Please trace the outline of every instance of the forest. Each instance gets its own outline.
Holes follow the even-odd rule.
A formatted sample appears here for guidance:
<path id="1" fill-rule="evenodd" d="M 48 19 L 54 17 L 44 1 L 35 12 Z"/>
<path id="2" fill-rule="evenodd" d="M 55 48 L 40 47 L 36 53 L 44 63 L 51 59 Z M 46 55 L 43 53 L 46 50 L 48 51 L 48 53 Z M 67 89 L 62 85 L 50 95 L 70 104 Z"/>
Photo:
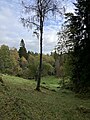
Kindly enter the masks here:
<path id="1" fill-rule="evenodd" d="M 14 47 L 10 48 L 9 46 L 4 44 L 0 45 L 0 102 L 1 106 L 0 107 L 0 112 L 1 120 L 89 120 L 90 118 L 90 61 L 89 63 L 90 57 L 90 0 L 76 0 L 73 4 L 75 8 L 74 12 L 66 12 L 59 8 L 57 0 L 53 1 L 53 0 L 34 0 L 29 5 L 24 1 L 22 1 L 22 5 L 25 11 L 26 16 L 21 17 L 21 22 L 25 28 L 30 29 L 34 27 L 34 33 L 37 37 L 40 43 L 39 50 L 40 48 L 40 53 L 32 51 L 30 51 L 26 48 L 26 44 L 25 39 L 21 38 L 18 49 Z M 53 48 L 53 52 L 47 53 L 48 54 L 43 53 L 43 46 L 44 22 L 46 18 L 48 12 L 50 12 L 49 14 L 55 15 L 59 13 L 63 15 L 64 19 L 60 29 L 57 33 L 58 40 L 57 41 L 57 45 Z M 31 19 L 26 17 L 28 13 Z M 34 14 L 30 14 L 31 11 Z"/>

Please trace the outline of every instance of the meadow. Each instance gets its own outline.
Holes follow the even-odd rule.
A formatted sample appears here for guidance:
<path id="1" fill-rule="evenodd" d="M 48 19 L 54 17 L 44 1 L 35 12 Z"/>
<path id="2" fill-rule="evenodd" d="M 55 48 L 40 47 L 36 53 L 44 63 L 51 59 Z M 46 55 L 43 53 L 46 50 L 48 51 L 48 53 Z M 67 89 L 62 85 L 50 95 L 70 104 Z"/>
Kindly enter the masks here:
<path id="1" fill-rule="evenodd" d="M 42 78 L 41 87 L 41 91 L 39 92 L 35 90 L 36 84 L 37 83 L 33 80 L 29 80 L 17 77 L 7 75 L 3 75 L 2 78 L 3 78 L 3 82 L 4 83 L 0 82 L 0 120 L 90 120 L 90 98 L 84 98 L 80 97 L 76 94 L 69 90 L 64 89 L 60 89 L 59 86 L 60 79 L 53 77 L 48 77 Z"/>

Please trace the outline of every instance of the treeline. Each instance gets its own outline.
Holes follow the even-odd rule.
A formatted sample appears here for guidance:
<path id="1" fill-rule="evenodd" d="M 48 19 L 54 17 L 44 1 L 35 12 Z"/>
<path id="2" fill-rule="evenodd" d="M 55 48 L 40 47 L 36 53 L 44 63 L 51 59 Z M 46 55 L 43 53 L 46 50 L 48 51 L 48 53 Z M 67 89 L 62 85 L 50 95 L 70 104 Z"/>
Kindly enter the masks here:
<path id="1" fill-rule="evenodd" d="M 38 76 L 39 64 L 40 54 L 32 52 L 33 51 L 27 51 L 25 45 L 23 38 L 20 43 L 20 47 L 18 51 L 16 48 L 11 48 L 11 49 L 7 46 L 6 45 L 2 45 L 0 48 L 0 72 L 4 74 L 8 74 L 17 76 L 25 78 L 30 79 L 34 78 L 35 80 Z M 53 75 L 57 77 L 63 77 L 68 75 L 65 72 L 65 67 L 66 62 L 65 62 L 68 55 L 68 54 L 64 53 L 66 54 L 59 55 L 55 50 L 55 52 L 51 52 L 50 56 L 48 53 L 47 55 L 43 54 L 42 72 L 42 76 L 46 76 L 51 75 L 49 76 Z"/>
<path id="2" fill-rule="evenodd" d="M 31 52 L 26 50 L 24 40 L 21 40 L 20 47 L 18 51 L 16 48 L 9 49 L 9 47 L 5 45 L 2 45 L 0 48 L 0 72 L 4 74 L 8 73 L 6 74 L 8 74 L 17 76 L 29 79 L 34 78 L 38 76 L 39 59 L 40 55 L 37 53 Z M 55 74 L 55 60 L 53 56 L 51 55 L 44 55 L 43 53 L 43 63 L 42 72 L 42 76 L 53 75 Z"/>

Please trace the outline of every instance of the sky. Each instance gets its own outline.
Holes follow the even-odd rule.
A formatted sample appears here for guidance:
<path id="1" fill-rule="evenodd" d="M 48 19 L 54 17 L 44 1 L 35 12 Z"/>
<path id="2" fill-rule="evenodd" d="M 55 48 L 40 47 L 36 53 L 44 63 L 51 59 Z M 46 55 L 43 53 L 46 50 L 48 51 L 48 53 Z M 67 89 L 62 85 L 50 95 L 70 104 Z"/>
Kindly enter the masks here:
<path id="1" fill-rule="evenodd" d="M 39 41 L 35 35 L 33 35 L 33 31 L 32 29 L 28 30 L 27 28 L 23 27 L 23 26 L 20 19 L 22 15 L 22 6 L 20 2 L 20 0 L 0 0 L 0 45 L 4 45 L 3 44 L 7 45 L 11 48 L 15 47 L 15 48 L 19 49 L 20 45 L 21 38 L 22 39 L 24 39 L 26 47 L 26 48 L 28 51 L 39 52 Z M 54 50 L 55 47 L 57 43 L 58 38 L 57 37 L 57 33 L 60 29 L 63 19 L 59 17 L 56 18 L 58 19 L 50 19 L 46 20 L 44 27 L 44 31 L 43 44 L 43 53 L 47 54 Z M 67 5 L 67 12 L 70 12 L 74 11 L 72 2 L 74 1 L 72 0 L 67 0 L 66 7 Z"/>

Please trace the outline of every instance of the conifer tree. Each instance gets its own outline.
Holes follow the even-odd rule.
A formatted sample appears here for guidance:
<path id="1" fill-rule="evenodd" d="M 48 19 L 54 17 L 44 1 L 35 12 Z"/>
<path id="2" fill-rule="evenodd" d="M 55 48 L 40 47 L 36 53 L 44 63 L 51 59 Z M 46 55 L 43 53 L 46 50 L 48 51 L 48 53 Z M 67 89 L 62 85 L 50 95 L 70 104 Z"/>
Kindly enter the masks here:
<path id="1" fill-rule="evenodd" d="M 27 59 L 27 49 L 26 51 L 24 40 L 22 39 L 20 43 L 19 56 L 20 58 L 23 57 L 26 59 Z"/>
<path id="2" fill-rule="evenodd" d="M 90 7 L 90 2 L 89 0 L 85 1 L 87 0 L 77 0 L 77 3 L 74 3 L 75 7 L 76 7 L 75 12 L 75 14 L 67 14 L 68 17 L 69 15 L 68 20 L 69 24 L 67 25 L 69 29 L 69 37 L 74 44 L 73 45 L 73 49 L 74 47 L 72 54 L 72 63 L 71 61 L 72 66 L 73 66 L 71 79 L 73 80 L 74 87 L 77 92 L 83 91 L 89 88 L 90 86 L 90 61 L 89 63 L 90 56 L 89 51 L 90 53 L 90 10 L 89 5 Z"/>

